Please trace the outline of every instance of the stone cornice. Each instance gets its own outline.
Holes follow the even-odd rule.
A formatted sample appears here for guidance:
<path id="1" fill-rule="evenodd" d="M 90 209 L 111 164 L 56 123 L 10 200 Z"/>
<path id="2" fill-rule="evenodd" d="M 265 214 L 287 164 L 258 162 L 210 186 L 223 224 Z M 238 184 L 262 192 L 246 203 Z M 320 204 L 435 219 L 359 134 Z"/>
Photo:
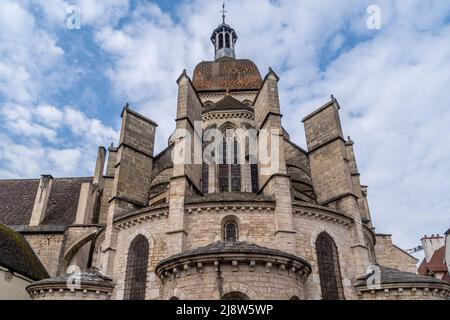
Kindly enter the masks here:
<path id="1" fill-rule="evenodd" d="M 408 290 L 410 295 L 417 296 L 438 296 L 444 299 L 448 299 L 450 296 L 450 285 L 444 284 L 428 283 L 394 283 L 390 284 L 386 284 L 366 286 L 359 286 L 354 288 L 357 292 L 358 296 L 362 296 L 363 293 L 370 293 L 375 296 L 378 293 L 383 293 L 385 297 L 394 296 L 400 296 L 405 295 L 405 289 Z M 421 291 L 421 295 L 417 294 Z"/>
<path id="2" fill-rule="evenodd" d="M 232 213 L 239 211 L 246 211 L 249 213 L 254 213 L 258 212 L 262 213 L 265 212 L 270 213 L 275 210 L 275 203 L 267 202 L 269 203 L 241 203 L 237 202 L 235 203 L 231 202 L 221 203 L 215 203 L 211 203 L 193 204 L 189 204 L 185 205 L 185 211 L 187 214 L 204 213 L 214 212 L 221 213 L 225 212 Z"/>
<path id="3" fill-rule="evenodd" d="M 351 227 L 354 221 L 353 218 L 349 217 L 342 213 L 338 211 L 328 208 L 310 204 L 306 204 L 293 203 L 293 214 L 303 216 L 309 218 L 328 221 L 334 223 L 343 225 L 349 228 Z"/>
<path id="4" fill-rule="evenodd" d="M 81 284 L 79 289 L 71 289 L 67 288 L 67 284 L 48 284 L 46 285 L 39 285 L 28 287 L 27 291 L 34 300 L 38 300 L 44 297 L 48 296 L 53 297 L 59 295 L 62 297 L 67 297 L 74 296 L 78 293 L 81 293 L 81 295 L 86 297 L 89 292 L 93 292 L 100 299 L 102 295 L 106 295 L 107 299 L 110 299 L 113 287 L 104 286 L 100 286 L 86 285 Z"/>
<path id="5" fill-rule="evenodd" d="M 254 119 L 254 115 L 253 112 L 247 111 L 212 111 L 205 113 L 201 116 L 204 121 L 221 119 L 240 118 L 252 120 Z"/>
<path id="6" fill-rule="evenodd" d="M 114 222 L 114 228 L 117 230 L 121 230 L 126 229 L 150 220 L 151 221 L 155 219 L 167 218 L 169 213 L 169 209 L 167 205 L 156 208 L 146 208 L 142 210 L 136 211 L 124 216 L 118 217 Z"/>

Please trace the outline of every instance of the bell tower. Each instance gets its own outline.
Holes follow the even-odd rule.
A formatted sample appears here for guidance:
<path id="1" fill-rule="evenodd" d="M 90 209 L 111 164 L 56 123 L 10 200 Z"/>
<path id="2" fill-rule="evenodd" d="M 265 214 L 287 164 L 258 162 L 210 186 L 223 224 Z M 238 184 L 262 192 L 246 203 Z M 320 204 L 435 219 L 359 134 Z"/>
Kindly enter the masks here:
<path id="1" fill-rule="evenodd" d="M 225 13 L 228 11 L 225 11 L 225 4 L 223 4 L 222 9 L 222 23 L 212 32 L 211 40 L 214 46 L 215 52 L 215 60 L 217 60 L 225 57 L 235 59 L 235 44 L 238 38 L 235 30 L 225 23 Z"/>

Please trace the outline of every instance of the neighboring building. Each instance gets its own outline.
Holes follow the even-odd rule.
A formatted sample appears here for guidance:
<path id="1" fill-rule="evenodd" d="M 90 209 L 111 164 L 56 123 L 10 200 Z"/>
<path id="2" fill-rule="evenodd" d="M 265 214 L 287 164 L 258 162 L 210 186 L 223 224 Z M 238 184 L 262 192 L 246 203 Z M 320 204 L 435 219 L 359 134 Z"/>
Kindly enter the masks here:
<path id="1" fill-rule="evenodd" d="M 438 235 L 424 236 L 421 240 L 425 256 L 418 269 L 419 274 L 424 275 L 431 276 L 437 279 L 443 280 L 450 284 L 450 280 L 449 269 L 446 259 L 448 260 L 448 254 L 446 254 L 446 249 L 448 253 L 448 232 L 447 230 L 446 237 Z"/>
<path id="2" fill-rule="evenodd" d="M 253 61 L 235 58 L 236 32 L 224 22 L 212 34 L 216 60 L 198 63 L 191 80 L 184 71 L 177 81 L 178 93 L 176 131 L 165 150 L 154 156 L 156 123 L 125 106 L 123 110 L 119 146 L 107 149 L 100 146 L 93 177 L 56 179 L 47 175 L 38 180 L 0 180 L 0 220 L 24 235 L 46 266 L 52 278 L 32 283 L 27 290 L 34 299 L 444 299 L 449 296 L 449 286 L 443 281 L 409 272 L 415 260 L 393 244 L 389 236 L 375 234 L 367 199 L 367 187 L 361 185 L 352 142 L 344 137 L 339 116 L 340 107 L 335 97 L 303 119 L 306 134 L 307 151 L 294 143 L 282 126 L 278 92 L 278 77 L 271 68 L 263 78 Z M 203 129 L 216 129 L 216 133 L 254 128 L 261 137 L 268 129 L 267 143 L 263 145 L 273 155 L 264 160 L 261 153 L 255 160 L 247 150 L 239 150 L 247 163 L 238 163 L 235 158 L 225 165 L 217 162 L 199 164 L 173 161 L 172 155 L 198 148 L 187 136 L 197 136 L 196 125 L 200 122 Z M 232 136 L 227 135 L 225 147 L 215 152 L 228 154 L 239 145 Z M 73 264 L 84 270 L 79 274 L 66 274 Z M 203 146 L 207 149 L 209 138 L 205 133 Z M 72 278 L 75 286 L 67 287 Z"/>
<path id="3" fill-rule="evenodd" d="M 49 275 L 33 250 L 23 236 L 0 223 L 0 300 L 17 299 L 15 300 L 30 299 L 29 295 L 25 289 L 27 285 L 34 281 L 44 279 L 49 277 Z"/>
<path id="4" fill-rule="evenodd" d="M 450 275 L 450 230 L 449 228 L 445 234 L 445 259 L 447 267 L 447 269 Z"/>

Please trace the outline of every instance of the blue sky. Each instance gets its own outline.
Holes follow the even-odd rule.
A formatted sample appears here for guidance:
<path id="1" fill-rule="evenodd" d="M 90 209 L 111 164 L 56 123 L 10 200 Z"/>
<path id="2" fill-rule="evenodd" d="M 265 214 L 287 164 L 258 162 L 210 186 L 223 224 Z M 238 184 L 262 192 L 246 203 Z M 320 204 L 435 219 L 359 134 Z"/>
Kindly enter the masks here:
<path id="1" fill-rule="evenodd" d="M 354 140 L 362 183 L 369 185 L 369 200 L 377 232 L 394 233 L 394 240 L 403 248 L 415 247 L 423 234 L 441 233 L 450 227 L 450 110 L 447 94 L 450 84 L 450 1 L 367 1 L 229 0 L 227 21 L 238 32 L 237 57 L 253 59 L 264 77 L 270 65 L 281 78 L 279 83 L 284 125 L 295 143 L 306 146 L 301 118 L 327 101 L 333 93 L 340 103 L 344 133 Z M 220 21 L 221 1 L 202 0 L 178 1 L 111 0 L 107 1 L 73 0 L 5 0 L 0 2 L 0 172 L 0 178 L 27 178 L 50 172 L 54 177 L 92 175 L 97 146 L 116 143 L 120 124 L 120 111 L 126 102 L 158 123 L 157 150 L 163 149 L 174 127 L 177 88 L 175 81 L 185 67 L 190 75 L 198 62 L 213 59 L 213 49 L 208 37 Z M 77 4 L 81 10 L 81 30 L 66 28 L 67 6 Z M 380 8 L 381 30 L 367 29 L 367 7 L 373 4 Z"/>

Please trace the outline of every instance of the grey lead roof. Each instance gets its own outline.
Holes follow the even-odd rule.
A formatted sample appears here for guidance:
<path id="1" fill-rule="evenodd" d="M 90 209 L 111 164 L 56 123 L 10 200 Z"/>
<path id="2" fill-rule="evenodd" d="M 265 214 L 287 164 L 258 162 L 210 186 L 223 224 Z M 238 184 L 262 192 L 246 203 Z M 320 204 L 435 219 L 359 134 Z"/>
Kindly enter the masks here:
<path id="1" fill-rule="evenodd" d="M 446 284 L 446 282 L 432 277 L 420 275 L 414 273 L 401 271 L 396 269 L 383 266 L 379 265 L 380 271 L 381 273 L 380 284 L 386 284 L 409 283 L 423 283 L 442 284 Z M 355 287 L 362 287 L 367 285 L 367 279 L 375 273 L 373 272 L 360 277 Z"/>

